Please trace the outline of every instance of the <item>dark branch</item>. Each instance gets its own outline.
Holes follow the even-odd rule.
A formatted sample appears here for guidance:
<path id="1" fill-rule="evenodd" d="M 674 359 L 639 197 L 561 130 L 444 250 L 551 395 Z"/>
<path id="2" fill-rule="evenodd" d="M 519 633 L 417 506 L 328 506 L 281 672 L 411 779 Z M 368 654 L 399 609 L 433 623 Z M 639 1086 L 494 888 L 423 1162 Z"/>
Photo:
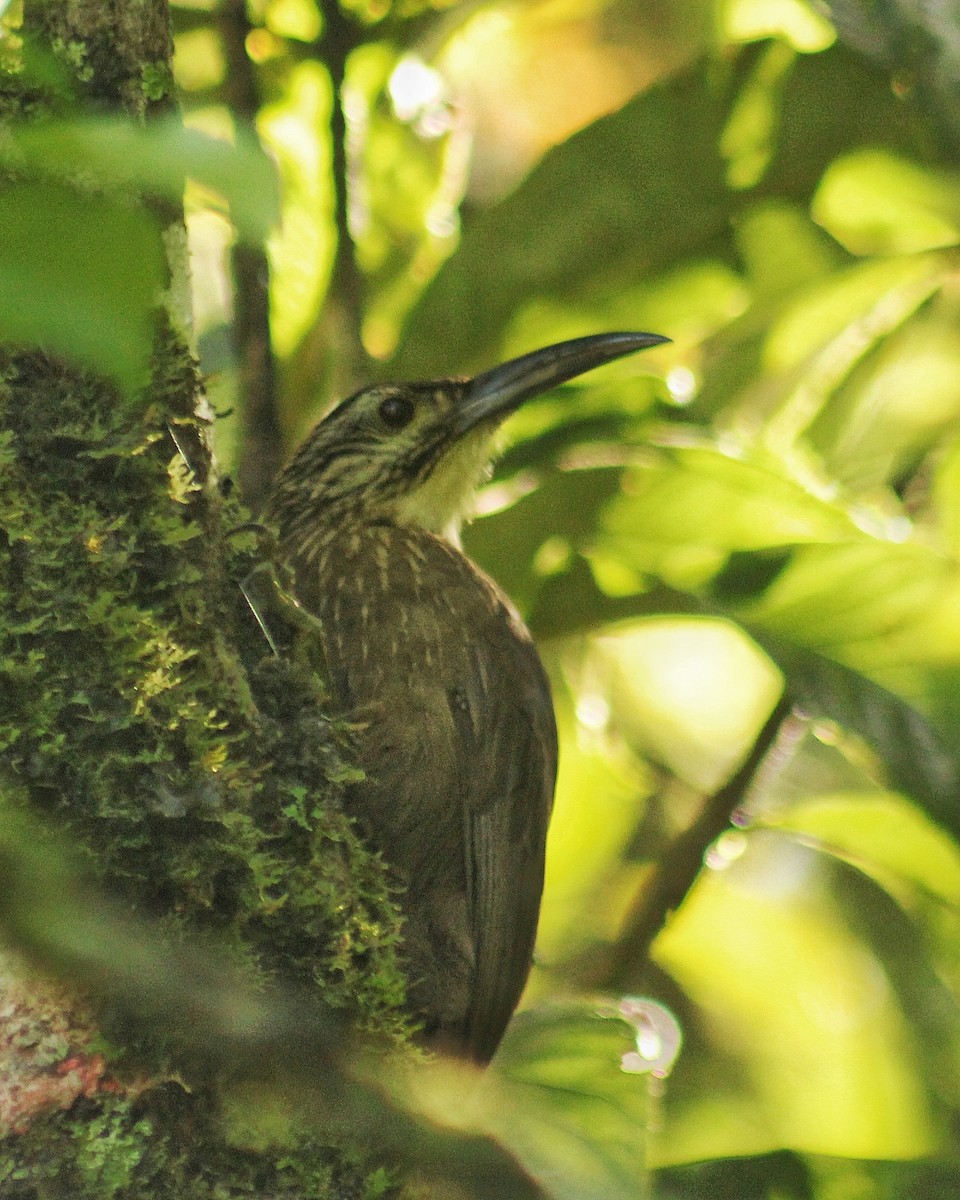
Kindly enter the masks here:
<path id="1" fill-rule="evenodd" d="M 600 978 L 591 980 L 592 985 L 613 988 L 628 986 L 635 982 L 638 971 L 647 959 L 652 943 L 673 911 L 681 904 L 703 869 L 705 855 L 711 844 L 730 827 L 732 814 L 743 804 L 745 796 L 764 760 L 776 742 L 782 727 L 792 710 L 792 701 L 784 694 L 764 725 L 746 760 L 726 784 L 706 800 L 700 813 L 692 825 L 674 840 L 657 864 L 628 916 L 615 946 L 603 957 Z"/>
<path id="2" fill-rule="evenodd" d="M 269 264 L 264 247 L 237 242 L 232 253 L 234 292 L 234 342 L 238 361 L 241 429 L 237 476 L 243 500 L 256 509 L 280 466 L 283 455 L 282 436 L 277 413 L 277 378 L 270 336 L 269 309 Z M 254 68 L 246 49 L 246 40 L 251 28 L 247 15 L 245 0 L 225 0 L 220 11 L 220 27 L 227 63 L 225 85 L 231 110 L 252 129 L 261 103 Z"/>
<path id="3" fill-rule="evenodd" d="M 328 0 L 323 6 L 324 27 L 320 49 L 330 77 L 333 101 L 331 120 L 331 149 L 335 198 L 336 250 L 324 316 L 328 352 L 331 356 L 331 367 L 328 373 L 332 392 L 341 395 L 352 391 L 364 381 L 360 378 L 367 360 L 360 337 L 363 313 L 362 277 L 357 265 L 349 218 L 351 165 L 348 152 L 348 129 L 344 104 L 344 87 L 349 56 L 363 40 L 362 31 L 341 9 L 335 0 Z"/>

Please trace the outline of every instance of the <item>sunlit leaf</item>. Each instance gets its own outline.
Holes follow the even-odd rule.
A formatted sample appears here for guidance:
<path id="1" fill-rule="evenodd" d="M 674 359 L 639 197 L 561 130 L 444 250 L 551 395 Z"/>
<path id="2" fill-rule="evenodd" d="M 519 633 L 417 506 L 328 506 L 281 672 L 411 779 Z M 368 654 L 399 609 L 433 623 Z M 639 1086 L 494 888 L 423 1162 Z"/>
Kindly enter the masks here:
<path id="1" fill-rule="evenodd" d="M 659 452 L 646 464 L 630 468 L 624 478 L 623 494 L 615 498 L 604 511 L 602 545 L 616 551 L 641 569 L 654 566 L 666 551 L 692 547 L 709 548 L 715 552 L 776 547 L 806 543 L 858 541 L 862 537 L 847 514 L 766 464 L 705 446 L 676 447 Z"/>
<path id="2" fill-rule="evenodd" d="M 886 640 L 888 661 L 893 647 L 890 637 L 906 626 L 924 619 L 944 588 L 958 587 L 955 569 L 946 559 L 918 541 L 899 542 L 864 537 L 845 545 L 799 547 L 748 614 L 773 632 L 793 637 L 820 648 L 835 648 L 849 642 L 859 642 L 861 662 L 866 639 Z M 877 650 L 882 656 L 884 647 L 878 644 Z"/>
<path id="3" fill-rule="evenodd" d="M 960 415 L 960 352 L 953 298 L 949 296 L 949 275 L 944 275 L 944 289 L 885 337 L 851 376 L 848 382 L 822 411 L 810 429 L 811 440 L 822 453 L 828 472 L 848 488 L 860 492 L 897 482 L 944 433 L 951 430 Z"/>
<path id="4" fill-rule="evenodd" d="M 757 38 L 779 34 L 785 38 L 797 49 L 808 51 L 823 49 L 830 45 L 836 36 L 832 28 L 821 15 L 800 0 L 733 0 L 725 6 L 722 14 L 728 36 L 733 40 L 751 41 Z"/>
<path id="5" fill-rule="evenodd" d="M 890 153 L 870 148 L 841 157 L 829 167 L 814 199 L 812 211 L 815 218 L 855 254 L 891 254 L 914 252 L 954 244 L 960 236 L 960 181 L 956 174 L 921 168 Z"/>
<path id="6" fill-rule="evenodd" d="M 283 188 L 283 221 L 270 240 L 271 288 L 271 331 L 276 352 L 281 356 L 288 355 L 316 319 L 332 264 L 335 246 L 333 181 L 330 174 L 330 147 L 317 133 L 329 123 L 332 100 L 329 78 L 319 63 L 305 61 L 286 78 L 284 91 L 260 111 L 260 126 L 265 141 L 275 155 Z"/>
<path id="7" fill-rule="evenodd" d="M 569 685 L 555 686 L 555 704 L 563 748 L 547 851 L 547 877 L 545 897 L 538 929 L 533 981 L 535 996 L 556 986 L 552 974 L 558 963 L 586 949 L 591 942 L 613 937 L 635 893 L 638 870 L 635 863 L 622 863 L 656 781 L 655 773 L 632 755 L 611 752 L 606 732 L 611 712 L 602 679 L 595 676 L 588 661 L 573 660 L 568 645 L 555 653 L 545 650 L 551 674 Z"/>
<path id="8" fill-rule="evenodd" d="M 796 56 L 789 46 L 780 41 L 772 41 L 758 49 L 755 67 L 733 101 L 721 134 L 719 146 L 726 164 L 726 181 L 731 193 L 754 187 L 765 173 L 775 152 L 782 86 Z"/>
<path id="9" fill-rule="evenodd" d="M 916 1056 L 909 1023 L 874 956 L 841 920 L 827 885 L 835 867 L 819 853 L 771 830 L 756 830 L 741 835 L 740 855 L 724 858 L 724 868 L 705 871 L 655 941 L 652 954 L 709 1021 L 721 1048 L 727 1048 L 745 1063 L 757 1101 L 757 1129 L 744 1128 L 742 1112 L 717 1110 L 695 1087 L 687 1100 L 692 1111 L 667 1129 L 663 1152 L 687 1159 L 736 1152 L 736 1147 L 788 1147 L 809 1152 L 904 1156 L 931 1153 L 937 1130 Z"/>
<path id="10" fill-rule="evenodd" d="M 886 890 L 887 881 L 842 860 L 835 868 L 837 906 L 846 924 L 875 956 L 896 995 L 903 1015 L 910 1023 L 916 1061 L 927 1090 L 931 1107 L 956 1107 L 960 1100 L 960 1005 L 955 991 L 958 925 L 956 905 L 944 905 L 938 896 L 922 896 L 917 888 L 906 896 L 902 885 Z"/>
<path id="11" fill-rule="evenodd" d="M 280 36 L 311 42 L 319 36 L 322 26 L 322 20 L 316 4 L 313 0 L 269 0 L 265 14 L 266 25 L 273 32 Z"/>
<path id="12" fill-rule="evenodd" d="M 777 828 L 809 836 L 820 848 L 844 858 L 878 878 L 880 882 L 902 892 L 904 884 L 951 905 L 960 906 L 960 850 L 951 838 L 902 797 L 888 793 L 848 793 L 815 796 L 796 802 L 770 822 Z"/>
<path id="13" fill-rule="evenodd" d="M 663 617 L 629 624 L 595 639 L 595 656 L 603 670 L 613 721 L 624 737 L 659 763 L 665 763 L 674 774 L 704 791 L 714 790 L 729 776 L 748 751 L 780 693 L 783 681 L 770 662 L 744 634 L 726 621 Z M 735 678 L 737 689 L 728 687 Z"/>
<path id="14" fill-rule="evenodd" d="M 793 288 L 757 304 L 738 322 L 713 337 L 700 391 L 691 407 L 694 414 L 708 418 L 726 406 L 723 422 L 753 431 L 777 453 L 787 453 L 833 403 L 837 394 L 853 373 L 894 332 L 906 327 L 923 304 L 942 287 L 952 271 L 948 260 L 933 255 L 864 261 L 797 280 Z M 860 459 L 843 465 L 847 475 L 856 472 Z M 825 429 L 821 439 L 830 448 Z"/>
<path id="15" fill-rule="evenodd" d="M 395 348 L 398 327 L 414 296 L 452 248 L 459 232 L 459 204 L 467 178 L 469 130 L 444 74 L 424 58 L 408 50 L 400 56 L 389 42 L 370 43 L 351 54 L 345 87 L 349 98 L 353 136 L 350 140 L 352 175 L 363 178 L 363 189 L 352 195 L 352 229 L 358 258 L 371 284 L 363 328 L 364 341 L 371 353 L 383 358 Z"/>
<path id="16" fill-rule="evenodd" d="M 954 736 L 959 728 L 956 695 L 960 649 L 960 573 L 946 556 L 917 537 L 903 543 L 879 538 L 864 538 L 860 543 L 798 547 L 757 600 L 737 606 L 738 615 L 765 633 L 828 654 L 913 700 L 919 707 L 936 714 L 940 725 Z"/>
<path id="17" fill-rule="evenodd" d="M 761 202 L 747 209 L 737 221 L 736 232 L 737 246 L 746 263 L 749 279 L 756 296 L 774 298 L 823 280 L 842 264 L 837 250 L 797 204 L 780 200 Z"/>

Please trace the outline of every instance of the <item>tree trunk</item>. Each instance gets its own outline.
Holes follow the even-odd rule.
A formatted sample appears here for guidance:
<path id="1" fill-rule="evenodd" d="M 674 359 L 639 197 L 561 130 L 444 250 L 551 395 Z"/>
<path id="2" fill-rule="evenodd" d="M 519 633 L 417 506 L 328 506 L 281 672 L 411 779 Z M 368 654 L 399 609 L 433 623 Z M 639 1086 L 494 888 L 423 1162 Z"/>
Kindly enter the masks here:
<path id="1" fill-rule="evenodd" d="M 135 202 L 154 217 L 168 276 L 164 305 L 158 304 L 149 381 L 139 393 L 37 346 L 0 346 L 0 824 L 25 863 L 46 829 L 73 846 L 73 865 L 155 937 L 200 942 L 257 986 L 297 989 L 366 1029 L 400 1034 L 403 981 L 397 959 L 398 919 L 380 863 L 366 851 L 340 807 L 340 788 L 350 775 L 348 734 L 325 719 L 317 681 L 273 655 L 239 587 L 257 561 L 255 537 L 230 532 L 248 517 L 222 494 L 209 455 L 202 386 L 189 345 L 188 284 L 182 214 L 146 196 Z M 201 1043 L 189 1062 L 178 1055 L 178 1028 L 194 1020 L 189 1012 L 138 1028 L 107 980 L 120 977 L 142 996 L 165 994 L 162 961 L 138 954 L 108 920 L 98 946 L 104 978 L 64 984 L 42 982 L 24 965 L 40 941 L 27 934 L 0 967 L 0 1188 L 4 1200 L 93 1200 L 224 1195 L 315 1198 L 383 1194 L 386 1178 L 320 1142 L 258 1095 L 225 1089 Z M 172 111 L 168 13 L 163 0 L 51 0 L 24 5 L 27 50 L 56 71 L 4 79 L 2 122 L 22 127 L 39 115 L 62 119 L 121 112 L 137 124 Z M 68 894 L 43 897 L 44 936 L 65 946 L 78 903 Z M 92 185 L 68 180 L 80 201 Z"/>

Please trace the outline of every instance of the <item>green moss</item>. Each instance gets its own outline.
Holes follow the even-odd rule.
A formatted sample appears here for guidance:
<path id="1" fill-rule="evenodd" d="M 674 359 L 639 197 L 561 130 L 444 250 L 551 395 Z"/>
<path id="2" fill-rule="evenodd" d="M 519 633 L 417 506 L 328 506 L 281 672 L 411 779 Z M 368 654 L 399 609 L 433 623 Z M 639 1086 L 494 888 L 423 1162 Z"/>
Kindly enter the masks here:
<path id="1" fill-rule="evenodd" d="M 54 53 L 69 66 L 71 74 L 82 82 L 90 82 L 93 76 L 93 72 L 88 60 L 88 52 L 85 43 L 77 39 L 64 40 L 59 38 L 54 38 L 51 43 Z"/>
<path id="2" fill-rule="evenodd" d="M 157 396 L 143 420 L 126 413 L 117 398 L 37 357 L 13 359 L 0 384 L 0 414 L 8 430 L 0 451 L 7 464 L 0 482 L 7 566 L 0 579 L 0 677 L 8 700 L 0 707 L 0 749 L 39 807 L 69 821 L 104 877 L 149 911 L 176 911 L 181 921 L 200 928 L 229 925 L 269 971 L 316 983 L 333 1002 L 356 1008 L 363 1024 L 386 1024 L 403 995 L 396 959 L 397 917 L 380 863 L 368 854 L 340 806 L 340 784 L 351 775 L 341 732 L 323 716 L 323 693 L 311 673 L 273 657 L 238 588 L 254 553 L 218 536 L 218 504 L 192 479 L 167 432 L 171 419 L 196 438 L 198 430 Z"/>
<path id="3" fill-rule="evenodd" d="M 165 98 L 173 93 L 174 83 L 172 72 L 165 61 L 144 64 L 141 70 L 141 74 L 144 97 L 149 101 L 155 102 Z"/>
<path id="4" fill-rule="evenodd" d="M 370 1200 L 396 1193 L 396 1185 L 382 1168 L 370 1171 L 335 1156 L 329 1145 L 308 1136 L 289 1136 L 286 1144 L 249 1149 L 229 1145 L 222 1137 L 209 1096 L 192 1096 L 174 1083 L 138 1099 L 108 1098 L 103 1102 L 81 1101 L 67 1114 L 54 1113 L 35 1122 L 30 1130 L 0 1142 L 0 1194 L 7 1200 L 232 1200 L 263 1200 L 315 1200 L 332 1196 L 340 1200 Z"/>
<path id="5" fill-rule="evenodd" d="M 77 1128 L 75 1169 L 84 1189 L 97 1195 L 112 1198 L 122 1191 L 128 1190 L 137 1170 L 147 1151 L 148 1140 L 153 1131 L 153 1124 L 147 1117 L 131 1123 L 125 1105 L 117 1103 L 107 1107 Z"/>
<path id="6" fill-rule="evenodd" d="M 312 988 L 362 1027 L 399 1039 L 405 1037 L 404 982 L 398 955 L 400 922 L 383 865 L 364 845 L 341 805 L 343 783 L 355 777 L 346 730 L 325 717 L 322 684 L 307 668 L 273 655 L 239 588 L 257 561 L 254 539 L 221 533 L 248 518 L 204 481 L 203 431 L 190 413 L 194 367 L 186 353 L 171 340 L 154 390 L 139 413 L 101 383 L 38 354 L 9 355 L 0 368 L 0 763 L 9 785 L 71 836 L 103 887 L 126 898 L 132 908 L 215 946 L 281 983 Z M 379 1194 L 363 1173 L 295 1132 L 276 1162 L 268 1152 L 225 1147 L 221 1129 L 202 1120 L 200 1100 L 180 1093 L 175 1121 L 149 1091 L 136 1109 L 128 1101 L 81 1102 L 66 1116 L 52 1116 L 15 1140 L 12 1158 L 0 1161 L 0 1181 L 29 1181 L 25 1196 L 136 1200 L 141 1196 L 325 1196 L 344 1170 L 344 1195 Z M 149 1045 L 113 1029 L 106 1012 L 106 1034 L 142 1062 L 164 1062 Z M 195 1129 L 202 1165 L 173 1136 L 177 1121 Z"/>

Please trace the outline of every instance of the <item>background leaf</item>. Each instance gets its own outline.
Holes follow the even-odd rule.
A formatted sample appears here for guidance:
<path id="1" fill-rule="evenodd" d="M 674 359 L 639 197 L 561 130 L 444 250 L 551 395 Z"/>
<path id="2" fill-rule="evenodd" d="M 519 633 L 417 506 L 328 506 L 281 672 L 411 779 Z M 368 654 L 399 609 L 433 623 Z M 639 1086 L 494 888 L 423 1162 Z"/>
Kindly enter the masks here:
<path id="1" fill-rule="evenodd" d="M 891 94 L 886 78 L 840 47 L 814 56 L 794 56 L 781 45 L 742 51 L 732 64 L 700 63 L 649 90 L 611 116 L 601 119 L 547 155 L 516 192 L 479 218 L 429 287 L 408 321 L 401 349 L 390 364 L 392 372 L 426 377 L 478 365 L 495 354 L 515 316 L 517 297 L 534 296 L 572 301 L 601 287 L 606 295 L 621 293 L 620 311 L 634 310 L 631 326 L 644 325 L 643 285 L 648 279 L 710 249 L 723 256 L 731 219 L 744 209 L 748 194 L 728 186 L 728 170 L 740 147 L 729 122 L 749 104 L 768 110 L 768 163 L 755 183 L 758 196 L 808 199 L 830 160 L 864 141 L 923 154 L 927 140 L 916 110 Z"/>

